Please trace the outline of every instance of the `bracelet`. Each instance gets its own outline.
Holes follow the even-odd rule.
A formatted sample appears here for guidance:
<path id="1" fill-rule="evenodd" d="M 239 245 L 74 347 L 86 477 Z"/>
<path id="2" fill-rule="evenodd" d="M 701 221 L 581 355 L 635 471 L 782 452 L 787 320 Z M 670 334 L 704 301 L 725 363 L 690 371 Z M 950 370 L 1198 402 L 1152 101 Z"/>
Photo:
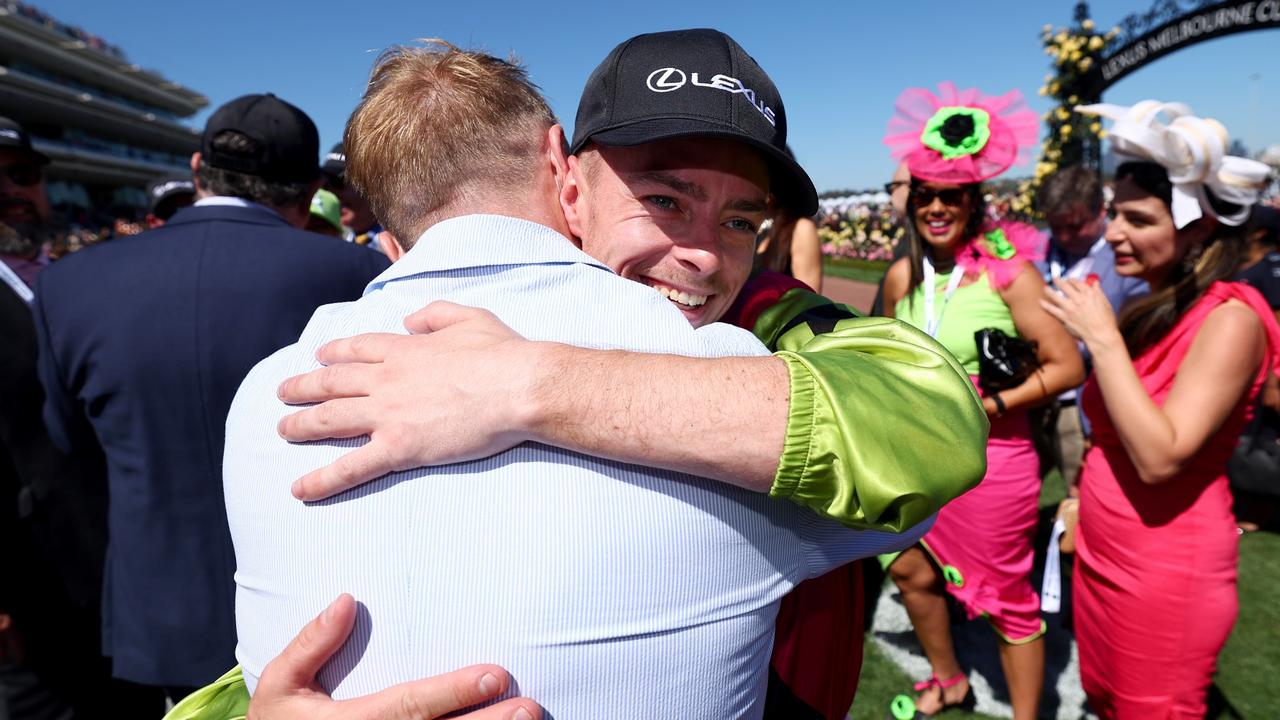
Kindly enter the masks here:
<path id="1" fill-rule="evenodd" d="M 1007 409 L 999 393 L 991 395 L 997 411 L 995 416 L 999 417 L 1003 417 Z"/>
<path id="2" fill-rule="evenodd" d="M 1049 395 L 1047 388 L 1044 382 L 1042 375 L 1042 368 L 1038 368 L 1033 374 L 1038 380 L 1042 390 L 1042 395 L 1047 398 Z"/>

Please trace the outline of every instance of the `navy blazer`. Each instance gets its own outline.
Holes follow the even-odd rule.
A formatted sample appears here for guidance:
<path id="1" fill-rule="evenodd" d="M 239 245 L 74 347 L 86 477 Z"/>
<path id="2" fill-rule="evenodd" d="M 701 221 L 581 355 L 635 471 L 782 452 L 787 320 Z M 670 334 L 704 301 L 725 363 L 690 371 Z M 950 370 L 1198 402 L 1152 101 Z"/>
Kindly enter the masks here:
<path id="1" fill-rule="evenodd" d="M 226 417 L 237 387 L 256 362 L 296 340 L 318 305 L 358 299 L 366 284 L 389 265 L 386 258 L 368 248 L 293 228 L 278 215 L 262 207 L 208 206 L 183 209 L 161 228 L 103 243 L 62 259 L 43 271 L 36 285 L 35 317 L 39 339 L 39 373 L 46 390 L 45 415 L 52 438 L 67 449 L 99 442 L 107 459 L 109 494 L 108 545 L 103 596 L 103 641 L 116 677 L 143 684 L 185 687 L 204 686 L 235 664 L 234 555 L 223 504 L 221 471 Z"/>

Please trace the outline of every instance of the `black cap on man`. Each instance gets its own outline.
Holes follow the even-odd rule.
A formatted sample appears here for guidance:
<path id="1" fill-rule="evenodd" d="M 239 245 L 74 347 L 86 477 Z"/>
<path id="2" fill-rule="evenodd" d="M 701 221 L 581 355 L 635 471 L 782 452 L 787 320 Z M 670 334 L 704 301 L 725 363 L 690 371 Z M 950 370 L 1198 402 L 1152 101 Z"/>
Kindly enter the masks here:
<path id="1" fill-rule="evenodd" d="M 271 93 L 241 96 L 220 107 L 208 120 L 201 141 L 202 161 L 213 167 L 259 177 L 269 181 L 285 183 L 310 183 L 319 175 L 318 157 L 319 139 L 315 124 L 303 111 Z M 231 146 L 218 140 L 232 132 L 245 139 Z"/>
<path id="2" fill-rule="evenodd" d="M 668 139 L 692 137 L 712 137 L 738 141 L 758 149 L 769 163 L 772 193 L 779 203 L 805 217 L 817 211 L 817 193 L 809 176 L 787 151 L 787 117 L 780 94 L 767 74 L 733 39 L 718 30 L 694 29 L 638 35 L 617 46 L 589 77 L 578 108 L 571 151 L 577 153 L 589 142 L 610 146 L 631 146 Z"/>

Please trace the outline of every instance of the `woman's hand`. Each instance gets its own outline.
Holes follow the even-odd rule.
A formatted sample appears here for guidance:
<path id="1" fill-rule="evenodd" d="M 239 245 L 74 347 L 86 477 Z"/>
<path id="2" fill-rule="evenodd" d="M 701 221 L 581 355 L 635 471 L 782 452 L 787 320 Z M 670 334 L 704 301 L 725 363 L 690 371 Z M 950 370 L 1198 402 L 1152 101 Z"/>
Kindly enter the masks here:
<path id="1" fill-rule="evenodd" d="M 1027 262 L 1009 286 L 1000 291 L 1002 298 L 1008 307 L 1018 334 L 1035 345 L 1040 368 L 1019 386 L 1001 391 L 1000 396 L 1007 411 L 1040 405 L 1050 401 L 1064 391 L 1079 386 L 1085 379 L 1084 365 L 1076 342 L 1060 323 L 1043 307 L 1044 283 L 1038 271 Z"/>
<path id="2" fill-rule="evenodd" d="M 1116 316 L 1108 299 L 1098 286 L 1077 280 L 1063 279 L 1056 282 L 1057 288 L 1046 286 L 1041 304 L 1044 310 L 1060 321 L 1070 334 L 1083 342 L 1092 350 L 1108 343 L 1123 342 L 1118 327 Z"/>

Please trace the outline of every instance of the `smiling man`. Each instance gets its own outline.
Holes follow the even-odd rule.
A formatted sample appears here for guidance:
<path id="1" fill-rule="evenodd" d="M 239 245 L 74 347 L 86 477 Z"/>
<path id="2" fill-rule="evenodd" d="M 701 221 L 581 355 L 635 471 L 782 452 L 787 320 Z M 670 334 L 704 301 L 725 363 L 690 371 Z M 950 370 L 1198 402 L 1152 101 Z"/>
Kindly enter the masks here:
<path id="1" fill-rule="evenodd" d="M 320 679 L 340 698 L 447 669 L 483 655 L 511 670 L 521 692 L 534 696 L 558 717 L 674 715 L 739 717 L 759 714 L 776 602 L 795 584 L 880 547 L 906 545 L 937 500 L 935 493 L 879 493 L 870 479 L 861 498 L 801 497 L 793 504 L 668 472 L 598 460 L 537 444 L 520 445 L 520 430 L 472 444 L 471 429 L 509 424 L 513 383 L 553 393 L 572 389 L 538 373 L 548 367 L 585 369 L 621 358 L 612 348 L 663 353 L 622 358 L 643 364 L 657 357 L 684 364 L 689 380 L 651 375 L 631 388 L 595 387 L 601 399 L 634 398 L 633 408 L 668 409 L 637 438 L 629 411 L 604 419 L 542 418 L 561 430 L 595 424 L 588 445 L 614 422 L 624 439 L 687 446 L 694 450 L 653 464 L 715 474 L 760 491 L 768 488 L 786 446 L 812 446 L 813 438 L 786 438 L 789 379 L 806 374 L 804 362 L 757 357 L 699 359 L 719 355 L 761 356 L 765 349 L 748 335 L 710 322 L 728 310 L 749 272 L 755 233 L 773 196 L 812 210 L 813 186 L 794 161 L 782 162 L 786 116 L 769 79 L 731 39 L 709 30 L 636 37 L 611 54 L 589 83 L 572 156 L 563 155 L 561 130 L 520 72 L 490 57 L 455 51 L 395 50 L 381 61 L 346 136 L 350 177 L 409 251 L 357 303 L 323 309 L 296 345 L 268 359 L 247 378 L 228 422 L 227 506 L 239 562 L 240 657 L 251 682 L 290 634 L 331 596 L 350 589 L 369 607 L 368 618 Z M 312 368 L 317 347 L 355 332 L 400 330 L 399 318 L 433 297 L 489 308 L 525 339 L 483 312 L 437 304 L 426 315 L 468 360 L 455 375 L 409 371 L 407 376 L 444 391 L 481 377 L 480 398 L 464 397 L 468 422 L 442 424 L 428 440 L 451 466 L 395 473 L 321 506 L 303 506 L 278 492 L 282 483 L 379 442 L 287 445 L 272 436 L 273 425 L 289 411 L 270 392 L 284 377 Z M 942 413 L 961 428 L 937 428 L 937 447 L 980 447 L 984 426 L 954 362 L 889 331 L 880 340 L 918 361 L 914 368 L 956 379 L 940 395 L 905 397 L 902 382 L 888 383 L 891 398 L 916 406 L 945 395 Z M 700 78 L 737 76 L 737 83 L 696 83 L 679 108 L 639 103 L 656 61 L 706 68 Z M 756 414 L 738 405 L 682 407 L 688 385 L 710 377 L 756 400 Z M 753 442 L 701 456 L 698 436 L 710 429 L 752 436 Z M 961 491 L 982 469 L 963 450 L 941 496 Z M 903 535 L 848 530 L 799 506 L 831 506 L 849 524 L 907 530 Z M 492 349 L 505 345 L 536 354 L 536 362 L 516 362 Z M 564 355 L 575 350 L 561 342 L 597 349 L 597 356 Z M 472 123 L 443 122 L 465 111 Z"/>

